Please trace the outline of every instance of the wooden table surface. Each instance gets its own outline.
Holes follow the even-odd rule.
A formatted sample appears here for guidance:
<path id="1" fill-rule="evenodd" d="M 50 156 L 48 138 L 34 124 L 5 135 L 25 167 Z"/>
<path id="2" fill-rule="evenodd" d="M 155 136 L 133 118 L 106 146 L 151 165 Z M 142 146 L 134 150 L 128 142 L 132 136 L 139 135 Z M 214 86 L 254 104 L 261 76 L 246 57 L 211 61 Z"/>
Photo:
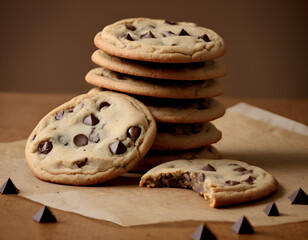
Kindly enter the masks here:
<path id="1" fill-rule="evenodd" d="M 32 220 L 32 216 L 40 209 L 42 205 L 16 195 L 0 195 L 0 239 L 104 239 L 190 239 L 190 236 L 201 223 L 196 221 L 189 221 L 155 224 L 131 227 L 122 227 L 109 222 L 89 218 L 76 214 L 62 211 L 55 209 L 51 209 L 57 218 L 58 222 L 51 224 L 38 224 Z M 6 142 L 23 139 L 27 138 L 34 127 L 43 116 L 55 107 L 72 98 L 75 94 L 0 93 L 0 142 Z M 237 235 L 229 229 L 234 224 L 229 222 L 205 222 L 206 226 L 216 235 L 217 239 L 297 239 L 308 239 L 308 221 L 303 222 L 263 227 L 255 227 L 255 234 L 251 235 Z M 239 102 L 245 102 L 264 109 L 308 125 L 308 99 L 248 99 L 220 97 L 220 101 L 227 107 L 231 106 Z"/>

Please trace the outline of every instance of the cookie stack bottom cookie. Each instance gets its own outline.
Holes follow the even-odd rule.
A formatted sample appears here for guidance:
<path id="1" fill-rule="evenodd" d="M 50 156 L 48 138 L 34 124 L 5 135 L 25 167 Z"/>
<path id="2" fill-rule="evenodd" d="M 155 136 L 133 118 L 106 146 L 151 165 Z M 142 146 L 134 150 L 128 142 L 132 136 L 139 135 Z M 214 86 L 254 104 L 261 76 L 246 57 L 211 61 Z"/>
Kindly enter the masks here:
<path id="1" fill-rule="evenodd" d="M 148 107 L 157 123 L 157 135 L 150 151 L 132 170 L 136 172 L 144 172 L 160 163 L 176 159 L 209 158 L 219 158 L 219 153 L 211 144 L 215 143 L 221 139 L 222 133 L 210 122 L 224 115 L 225 109 L 215 98 L 223 93 L 223 85 L 218 79 L 226 74 L 225 68 L 214 59 L 224 54 L 224 47 L 223 40 L 215 33 L 208 29 L 202 28 L 190 23 L 177 23 L 161 20 L 143 19 L 130 19 L 121 21 L 107 27 L 95 37 L 94 42 L 98 49 L 92 54 L 92 61 L 101 67 L 90 70 L 85 79 L 90 84 L 105 89 L 126 93 L 141 101 Z M 150 49 L 157 49 L 156 53 L 149 54 Z M 198 53 L 198 46 L 203 50 Z M 113 44 L 112 39 L 118 39 Z M 189 45 L 192 49 L 186 49 Z M 190 53 L 193 57 L 187 57 Z M 162 44 L 161 50 L 158 45 Z"/>

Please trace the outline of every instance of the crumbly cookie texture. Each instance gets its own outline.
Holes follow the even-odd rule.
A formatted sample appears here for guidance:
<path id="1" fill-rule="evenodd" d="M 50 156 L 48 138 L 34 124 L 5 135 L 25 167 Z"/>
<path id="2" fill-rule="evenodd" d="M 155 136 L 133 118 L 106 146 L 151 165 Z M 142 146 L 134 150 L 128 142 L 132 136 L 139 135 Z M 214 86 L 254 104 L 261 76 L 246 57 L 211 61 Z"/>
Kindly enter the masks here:
<path id="1" fill-rule="evenodd" d="M 213 60 L 209 60 L 205 62 L 187 63 L 162 63 L 139 61 L 116 57 L 108 54 L 98 49 L 93 53 L 91 58 L 93 62 L 100 66 L 110 69 L 114 71 L 119 72 L 126 74 L 151 78 L 165 79 L 182 80 L 201 80 L 217 78 L 222 77 L 226 74 L 226 69 L 223 65 L 218 62 Z"/>
<path id="2" fill-rule="evenodd" d="M 110 54 L 116 56 L 131 59 L 144 61 L 177 63 L 190 62 L 199 62 L 217 58 L 223 55 L 226 49 L 224 41 L 217 33 L 210 29 L 198 26 L 194 23 L 188 22 L 174 22 L 166 20 L 145 18 L 132 18 L 119 21 L 107 26 L 95 36 L 94 42 L 97 47 Z"/>
<path id="3" fill-rule="evenodd" d="M 33 131 L 27 141 L 25 152 L 27 161 L 29 166 L 37 177 L 43 180 L 57 183 L 77 185 L 87 185 L 100 183 L 118 176 L 130 170 L 147 152 L 150 148 L 154 140 L 156 133 L 156 123 L 147 107 L 137 100 L 127 95 L 106 91 L 92 92 L 78 96 L 48 113 L 38 124 Z"/>
<path id="4" fill-rule="evenodd" d="M 219 79 L 214 79 L 195 81 L 183 81 L 160 79 L 151 79 L 123 74 L 104 68 L 95 68 L 88 72 L 85 78 L 86 82 L 94 86 L 116 91 L 120 91 L 125 93 L 164 98 L 190 99 L 205 98 L 215 97 L 223 94 L 224 90 L 223 85 Z"/>
<path id="5" fill-rule="evenodd" d="M 179 150 L 192 149 L 206 146 L 217 142 L 221 139 L 222 135 L 221 131 L 216 128 L 213 124 L 209 122 L 188 124 L 172 123 L 163 123 L 159 122 L 161 123 L 157 123 L 157 134 L 153 144 L 151 148 L 153 150 Z"/>
<path id="6" fill-rule="evenodd" d="M 190 188 L 197 192 L 210 202 L 210 207 L 221 207 L 233 204 L 248 202 L 265 197 L 277 190 L 278 181 L 269 173 L 259 167 L 253 166 L 241 161 L 226 159 L 216 160 L 194 159 L 192 160 L 176 160 L 162 164 L 152 169 L 142 176 L 139 185 L 142 187 L 177 187 Z"/>

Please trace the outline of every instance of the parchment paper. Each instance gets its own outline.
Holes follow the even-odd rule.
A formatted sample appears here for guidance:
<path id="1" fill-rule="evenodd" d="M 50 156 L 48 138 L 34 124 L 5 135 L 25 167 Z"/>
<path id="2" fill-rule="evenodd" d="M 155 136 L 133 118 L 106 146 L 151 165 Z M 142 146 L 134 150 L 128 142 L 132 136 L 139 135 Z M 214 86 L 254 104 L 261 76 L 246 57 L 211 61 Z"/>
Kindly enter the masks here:
<path id="1" fill-rule="evenodd" d="M 90 187 L 67 186 L 49 183 L 41 181 L 35 177 L 26 165 L 24 154 L 25 140 L 8 143 L 0 143 L 0 185 L 10 177 L 20 191 L 19 195 L 32 200 L 54 208 L 75 213 L 94 218 L 110 221 L 123 226 L 129 226 L 162 222 L 189 220 L 212 221 L 229 221 L 234 222 L 243 215 L 247 216 L 254 226 L 263 226 L 308 220 L 308 205 L 291 205 L 288 196 L 300 187 L 308 193 L 308 136 L 284 129 L 244 116 L 242 111 L 255 111 L 254 118 L 268 119 L 273 123 L 277 122 L 277 118 L 270 113 L 245 104 L 240 104 L 227 111 L 225 116 L 213 122 L 223 133 L 223 139 L 215 145 L 225 158 L 241 160 L 263 168 L 275 176 L 280 184 L 277 192 L 267 198 L 250 203 L 219 209 L 210 208 L 205 200 L 195 192 L 189 189 L 171 188 L 155 188 L 151 189 L 138 187 L 139 177 L 121 177 L 101 185 Z M 266 205 L 274 200 L 281 214 L 279 217 L 267 217 L 263 211 Z M 296 123 L 282 119 L 288 123 L 281 125 L 293 128 Z M 303 132 L 307 131 L 307 126 L 301 126 Z M 281 123 L 280 116 L 277 123 Z"/>

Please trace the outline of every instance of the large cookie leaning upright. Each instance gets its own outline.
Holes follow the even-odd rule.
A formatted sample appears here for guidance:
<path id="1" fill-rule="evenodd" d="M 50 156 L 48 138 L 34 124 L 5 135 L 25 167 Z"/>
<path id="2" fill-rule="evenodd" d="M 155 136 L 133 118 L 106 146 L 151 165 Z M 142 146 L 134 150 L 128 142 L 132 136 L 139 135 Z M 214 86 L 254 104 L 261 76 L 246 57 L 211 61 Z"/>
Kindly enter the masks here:
<path id="1" fill-rule="evenodd" d="M 107 26 L 95 36 L 94 42 L 97 47 L 106 52 L 112 55 L 125 58 L 144 61 L 171 63 L 199 62 L 217 58 L 223 55 L 226 50 L 224 42 L 222 38 L 212 30 L 198 26 L 194 23 L 186 22 L 173 22 L 159 19 L 139 18 L 132 18 L 119 21 Z"/>
<path id="2" fill-rule="evenodd" d="M 43 180 L 57 183 L 77 185 L 87 185 L 101 183 L 118 176 L 130 170 L 147 152 L 150 148 L 156 135 L 156 123 L 148 109 L 141 102 L 127 95 L 106 91 L 102 91 L 78 96 L 53 110 L 44 117 L 35 128 L 31 134 L 27 142 L 25 151 L 28 164 L 31 169 L 37 177 Z"/>

